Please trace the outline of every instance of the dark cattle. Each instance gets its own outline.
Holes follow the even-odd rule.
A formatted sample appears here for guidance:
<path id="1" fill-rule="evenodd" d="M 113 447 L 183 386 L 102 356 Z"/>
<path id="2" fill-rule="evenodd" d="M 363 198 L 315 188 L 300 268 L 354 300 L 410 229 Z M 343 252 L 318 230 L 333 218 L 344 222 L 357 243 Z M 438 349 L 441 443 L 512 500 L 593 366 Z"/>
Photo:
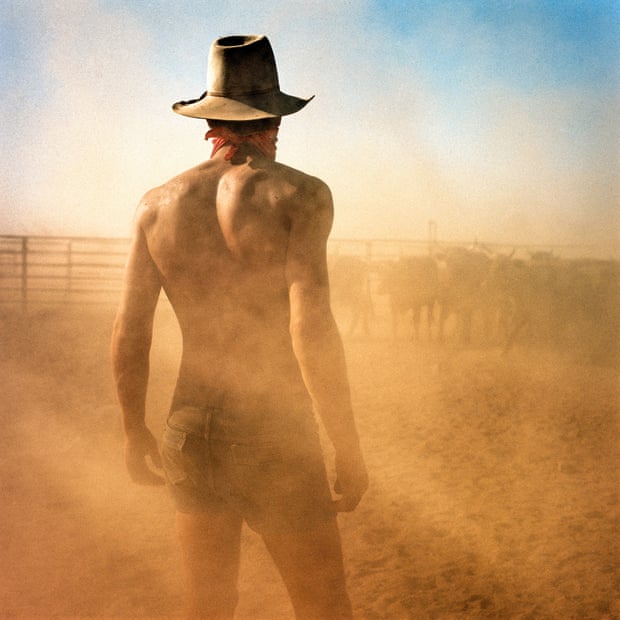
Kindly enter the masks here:
<path id="1" fill-rule="evenodd" d="M 469 249 L 457 247 L 449 249 L 436 258 L 440 266 L 441 278 L 441 291 L 439 297 L 440 310 L 439 323 L 439 336 L 442 341 L 444 337 L 445 323 L 451 315 L 457 319 L 456 338 L 462 344 L 470 343 L 472 335 L 472 323 L 475 316 L 481 317 L 485 332 L 487 332 L 492 308 L 489 304 L 490 298 L 484 284 L 488 277 L 491 260 L 486 251 L 475 249 Z"/>
<path id="2" fill-rule="evenodd" d="M 370 291 L 370 273 L 368 261 L 358 257 L 350 256 L 336 256 L 330 258 L 328 264 L 332 305 L 336 310 L 343 311 L 349 318 L 349 324 L 346 335 L 353 335 L 360 324 L 364 334 L 369 335 L 370 331 L 370 319 L 373 313 L 373 309 Z"/>
<path id="3" fill-rule="evenodd" d="M 620 289 L 617 263 L 612 261 L 564 260 L 547 253 L 535 253 L 529 261 L 513 260 L 509 257 L 497 255 L 493 258 L 486 285 L 502 302 L 506 309 L 503 336 L 503 348 L 506 353 L 518 341 L 528 345 L 542 346 L 580 355 L 591 361 L 603 361 L 611 359 L 618 351 L 620 320 Z"/>
<path id="4" fill-rule="evenodd" d="M 618 331 L 620 327 L 620 290 L 617 263 L 610 261 L 582 260 L 558 260 L 554 268 L 553 297 L 553 344 L 563 350 L 575 352 L 589 361 L 605 361 L 618 355 Z"/>
<path id="5" fill-rule="evenodd" d="M 494 254 L 492 261 L 488 279 L 486 284 L 490 293 L 496 296 L 503 310 L 502 317 L 501 343 L 505 353 L 518 341 L 528 344 L 547 346 L 558 346 L 569 322 L 573 320 L 577 315 L 568 309 L 574 305 L 575 311 L 583 305 L 569 300 L 588 296 L 584 291 L 583 283 L 569 275 L 567 270 L 568 264 L 549 252 L 538 252 L 530 255 L 530 261 Z"/>
<path id="6" fill-rule="evenodd" d="M 531 327 L 533 315 L 546 305 L 543 300 L 546 295 L 542 291 L 546 277 L 545 272 L 533 273 L 531 266 L 524 261 L 514 259 L 510 256 L 495 254 L 492 259 L 484 285 L 486 300 L 492 299 L 494 306 L 497 310 L 497 337 L 505 353 L 509 350 L 526 327 Z"/>
<path id="7" fill-rule="evenodd" d="M 589 276 L 579 268 L 579 261 L 564 260 L 548 252 L 538 252 L 532 255 L 528 264 L 529 272 L 529 280 L 528 285 L 531 292 L 522 304 L 529 320 L 526 342 L 547 347 L 565 349 L 578 331 L 582 330 L 590 320 L 590 313 L 588 309 L 594 297 L 593 282 Z"/>
<path id="8" fill-rule="evenodd" d="M 396 337 L 401 316 L 411 311 L 413 324 L 413 339 L 419 339 L 422 311 L 426 308 L 427 334 L 427 340 L 431 340 L 431 331 L 435 305 L 440 289 L 440 278 L 437 262 L 429 256 L 410 256 L 400 258 L 399 260 L 381 265 L 379 277 L 379 293 L 388 295 L 390 304 L 393 337 Z"/>
<path id="9" fill-rule="evenodd" d="M 620 364 L 620 262 L 608 260 L 606 261 L 593 261 L 586 267 L 591 270 L 594 287 L 594 293 L 589 310 L 598 327 L 596 335 L 592 340 L 591 361 L 595 363 L 611 363 L 616 365 Z"/>

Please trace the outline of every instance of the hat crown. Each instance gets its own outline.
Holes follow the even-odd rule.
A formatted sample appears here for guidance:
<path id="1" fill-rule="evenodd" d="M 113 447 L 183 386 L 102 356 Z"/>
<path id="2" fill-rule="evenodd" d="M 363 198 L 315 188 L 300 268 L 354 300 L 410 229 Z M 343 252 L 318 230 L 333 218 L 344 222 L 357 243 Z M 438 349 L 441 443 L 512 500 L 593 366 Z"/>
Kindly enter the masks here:
<path id="1" fill-rule="evenodd" d="M 218 39 L 212 44 L 209 56 L 207 82 L 207 91 L 210 96 L 237 97 L 279 91 L 279 83 L 274 53 L 268 39 L 263 35 L 239 35 L 225 37 Z"/>
<path id="2" fill-rule="evenodd" d="M 289 115 L 301 110 L 312 98 L 304 99 L 284 93 L 280 90 L 275 58 L 270 42 L 265 35 L 234 35 L 218 39 L 210 46 L 207 74 L 207 90 L 197 99 L 179 101 L 173 104 L 173 110 L 182 115 L 194 118 L 237 121 L 245 121 Z"/>

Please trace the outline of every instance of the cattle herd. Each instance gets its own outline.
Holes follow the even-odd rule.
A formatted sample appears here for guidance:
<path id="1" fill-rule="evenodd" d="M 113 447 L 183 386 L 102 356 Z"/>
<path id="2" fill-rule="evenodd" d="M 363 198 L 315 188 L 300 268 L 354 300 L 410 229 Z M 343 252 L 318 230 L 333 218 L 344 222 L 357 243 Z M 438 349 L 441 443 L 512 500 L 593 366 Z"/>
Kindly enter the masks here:
<path id="1" fill-rule="evenodd" d="M 490 251 L 479 245 L 471 247 L 433 248 L 424 255 L 408 255 L 388 260 L 339 255 L 330 255 L 329 266 L 333 308 L 344 324 L 344 333 L 349 336 L 408 338 L 418 342 L 452 345 L 497 347 L 506 353 L 516 346 L 556 349 L 574 353 L 590 363 L 617 363 L 620 349 L 620 262 L 613 260 L 585 259 L 565 259 L 548 252 L 535 252 L 526 257 Z"/>

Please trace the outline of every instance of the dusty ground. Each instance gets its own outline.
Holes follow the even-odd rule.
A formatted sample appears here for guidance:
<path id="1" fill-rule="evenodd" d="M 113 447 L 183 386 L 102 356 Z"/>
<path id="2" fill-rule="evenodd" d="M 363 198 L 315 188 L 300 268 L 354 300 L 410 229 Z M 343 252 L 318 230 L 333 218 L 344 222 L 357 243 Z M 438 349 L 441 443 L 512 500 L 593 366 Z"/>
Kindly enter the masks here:
<path id="1" fill-rule="evenodd" d="M 378 338 L 346 341 L 353 395 L 372 480 L 370 490 L 355 513 L 340 516 L 351 595 L 358 618 L 620 618 L 618 587 L 619 531 L 618 368 L 582 365 L 574 358 L 517 349 L 505 358 L 495 352 L 432 347 Z M 0 614 L 4 617 L 37 618 L 99 618 L 173 617 L 180 604 L 181 586 L 171 504 L 164 490 L 134 486 L 127 480 L 122 463 L 122 441 L 110 372 L 108 347 L 112 311 L 35 311 L 27 321 L 6 312 L 1 315 L 0 394 L 2 467 L 0 477 L 2 498 Z M 244 533 L 239 619 L 284 619 L 292 617 L 285 591 L 259 540 L 250 530 Z M 159 433 L 167 410 L 178 354 L 178 334 L 161 312 L 154 346 L 149 414 L 151 427 Z"/>

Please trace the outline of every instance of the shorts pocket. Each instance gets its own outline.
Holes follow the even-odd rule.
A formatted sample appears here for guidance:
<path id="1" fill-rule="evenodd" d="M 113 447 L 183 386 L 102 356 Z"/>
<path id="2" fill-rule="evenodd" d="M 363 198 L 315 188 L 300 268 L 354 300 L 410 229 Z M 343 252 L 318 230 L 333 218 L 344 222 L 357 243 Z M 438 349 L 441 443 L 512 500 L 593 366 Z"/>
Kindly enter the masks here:
<path id="1" fill-rule="evenodd" d="M 161 453 L 164 471 L 168 482 L 172 484 L 178 484 L 188 478 L 183 451 L 187 438 L 187 433 L 167 425 L 163 436 Z"/>

